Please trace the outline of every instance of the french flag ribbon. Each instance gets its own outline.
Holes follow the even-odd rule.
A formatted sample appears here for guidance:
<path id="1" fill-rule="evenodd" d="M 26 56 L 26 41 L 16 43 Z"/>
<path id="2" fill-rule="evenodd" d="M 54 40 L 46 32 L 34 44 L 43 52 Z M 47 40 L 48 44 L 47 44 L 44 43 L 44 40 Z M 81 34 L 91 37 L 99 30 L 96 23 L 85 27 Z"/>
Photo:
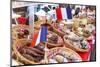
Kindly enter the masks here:
<path id="1" fill-rule="evenodd" d="M 41 26 L 40 31 L 39 29 L 39 33 L 35 33 L 33 36 L 33 38 L 32 42 L 31 47 L 37 46 L 40 42 L 46 42 L 47 38 L 47 29 L 48 31 L 47 26 Z"/>
<path id="2" fill-rule="evenodd" d="M 68 19 L 72 19 L 72 12 L 71 12 L 72 10 L 69 5 L 66 9 L 67 13 L 67 17 Z"/>
<path id="3" fill-rule="evenodd" d="M 57 20 L 68 19 L 72 19 L 72 10 L 69 5 L 67 8 L 56 8 L 56 12 Z"/>
<path id="4" fill-rule="evenodd" d="M 62 15 L 61 8 L 57 8 L 56 10 L 57 20 L 62 20 Z"/>

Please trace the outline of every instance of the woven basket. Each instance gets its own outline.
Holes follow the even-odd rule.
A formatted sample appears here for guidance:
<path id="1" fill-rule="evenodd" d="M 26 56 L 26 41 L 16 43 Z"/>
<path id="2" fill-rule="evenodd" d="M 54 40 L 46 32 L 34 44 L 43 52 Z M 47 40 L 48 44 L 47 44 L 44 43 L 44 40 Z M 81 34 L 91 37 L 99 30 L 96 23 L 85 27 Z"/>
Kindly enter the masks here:
<path id="1" fill-rule="evenodd" d="M 57 34 L 51 31 L 47 32 L 50 33 L 57 35 L 62 41 L 62 43 L 58 44 L 54 44 L 49 42 L 47 42 L 47 47 L 50 48 L 58 47 L 62 47 L 63 46 L 63 39 Z"/>
<path id="2" fill-rule="evenodd" d="M 15 40 L 19 39 L 17 34 L 17 30 L 20 29 L 27 29 L 29 32 L 29 34 L 33 33 L 30 31 L 30 27 L 26 25 L 22 25 L 21 24 L 14 26 L 12 29 L 12 39 Z M 24 37 L 24 39 L 25 39 L 25 38 Z"/>
<path id="3" fill-rule="evenodd" d="M 62 37 L 66 34 L 65 33 L 53 27 L 53 32 L 54 32 L 60 36 Z"/>
<path id="4" fill-rule="evenodd" d="M 66 41 L 66 36 L 67 36 L 66 34 L 63 38 L 64 40 L 65 46 L 74 50 L 78 52 L 88 52 L 89 51 L 89 47 L 88 49 L 82 49 L 77 47 L 70 43 L 68 39 Z M 87 45 L 88 45 L 88 44 L 87 43 Z"/>
<path id="5" fill-rule="evenodd" d="M 83 35 L 81 34 L 77 31 L 73 30 L 74 33 L 79 36 L 84 36 L 82 37 L 87 38 L 91 36 L 91 34 L 90 33 L 86 35 Z"/>
<path id="6" fill-rule="evenodd" d="M 53 32 L 54 32 L 60 36 L 62 37 L 66 34 L 65 33 L 52 26 L 52 24 L 48 23 L 47 22 L 48 26 L 48 29 Z"/>
<path id="7" fill-rule="evenodd" d="M 33 61 L 31 61 L 21 55 L 21 53 L 17 50 L 17 46 L 20 45 L 21 42 L 21 45 L 26 45 L 26 43 L 32 42 L 30 40 L 20 39 L 21 40 L 16 40 L 16 41 L 13 45 L 13 50 L 17 58 L 16 60 L 22 62 L 24 64 L 40 64 Z"/>
<path id="8" fill-rule="evenodd" d="M 69 48 L 65 47 L 57 47 L 50 49 L 47 53 L 48 62 L 50 58 L 60 53 L 62 54 L 65 53 L 64 55 L 68 55 L 66 56 L 68 57 L 72 55 L 75 55 L 76 57 L 74 58 L 78 59 L 77 63 L 78 62 L 82 61 L 82 59 L 78 53 Z M 52 54 L 52 55 L 51 56 L 51 54 Z"/>
<path id="9" fill-rule="evenodd" d="M 34 23 L 34 28 L 38 30 L 40 29 L 41 24 L 44 24 L 44 22 L 40 20 L 39 20 L 35 22 Z"/>

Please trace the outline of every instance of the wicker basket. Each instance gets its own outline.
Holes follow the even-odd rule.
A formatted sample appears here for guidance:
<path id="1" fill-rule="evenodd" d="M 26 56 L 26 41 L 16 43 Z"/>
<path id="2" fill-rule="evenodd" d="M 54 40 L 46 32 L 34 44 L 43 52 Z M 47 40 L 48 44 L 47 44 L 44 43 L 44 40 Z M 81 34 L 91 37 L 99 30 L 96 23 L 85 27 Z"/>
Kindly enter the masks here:
<path id="1" fill-rule="evenodd" d="M 54 32 L 60 36 L 62 37 L 66 34 L 65 33 L 53 27 L 53 32 Z"/>
<path id="2" fill-rule="evenodd" d="M 40 20 L 39 20 L 35 22 L 34 23 L 34 28 L 38 30 L 40 29 L 41 24 L 44 24 L 44 22 Z"/>
<path id="3" fill-rule="evenodd" d="M 87 38 L 91 36 L 91 34 L 89 32 L 87 35 L 81 34 L 77 31 L 73 30 L 74 33 L 79 36 L 84 36 L 82 37 Z"/>
<path id="4" fill-rule="evenodd" d="M 52 57 L 60 53 L 68 56 L 65 57 L 70 57 L 71 55 L 75 55 L 76 57 L 74 58 L 78 59 L 77 63 L 78 62 L 82 61 L 82 59 L 79 54 L 72 50 L 72 49 L 65 47 L 57 47 L 50 49 L 47 53 L 48 62 L 50 58 L 54 58 Z M 52 54 L 52 55 L 51 56 L 51 54 Z"/>
<path id="5" fill-rule="evenodd" d="M 22 56 L 20 52 L 17 50 L 17 46 L 21 44 L 20 43 L 23 45 L 27 45 L 25 44 L 31 42 L 30 40 L 20 39 L 21 40 L 16 40 L 16 41 L 13 45 L 13 50 L 17 58 L 17 61 L 19 61 L 23 63 L 24 64 L 40 64 L 33 61 L 31 61 Z"/>
<path id="6" fill-rule="evenodd" d="M 62 41 L 62 43 L 58 44 L 54 44 L 49 42 L 47 42 L 47 47 L 50 48 L 58 47 L 62 47 L 63 46 L 63 39 L 57 34 L 51 31 L 47 32 L 50 33 L 57 35 Z"/>
<path id="7" fill-rule="evenodd" d="M 48 27 L 49 30 L 56 33 L 57 34 L 62 37 L 66 34 L 65 33 L 52 26 L 50 23 L 47 23 Z"/>
<path id="8" fill-rule="evenodd" d="M 64 40 L 65 46 L 74 50 L 78 52 L 88 52 L 89 51 L 89 47 L 88 49 L 82 49 L 77 47 L 70 43 L 68 39 L 66 41 L 66 36 L 67 36 L 66 34 L 63 38 Z M 87 43 L 87 45 L 88 45 L 88 44 Z"/>
<path id="9" fill-rule="evenodd" d="M 29 34 L 33 33 L 30 31 L 30 27 L 26 25 L 22 25 L 21 24 L 14 26 L 12 29 L 12 39 L 16 40 L 19 39 L 17 34 L 17 30 L 20 29 L 27 29 L 29 32 Z"/>

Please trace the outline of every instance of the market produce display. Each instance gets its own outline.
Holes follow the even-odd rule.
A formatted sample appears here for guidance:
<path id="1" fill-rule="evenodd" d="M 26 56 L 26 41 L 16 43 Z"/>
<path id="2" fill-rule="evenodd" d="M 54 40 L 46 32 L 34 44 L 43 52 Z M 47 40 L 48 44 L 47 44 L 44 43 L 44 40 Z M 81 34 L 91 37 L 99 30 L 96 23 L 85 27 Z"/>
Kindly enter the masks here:
<path id="1" fill-rule="evenodd" d="M 47 56 L 46 57 L 48 62 L 45 61 L 44 57 L 45 55 L 44 48 L 45 47 L 41 46 L 45 44 L 41 43 L 40 42 L 39 46 L 35 46 L 34 48 L 29 46 L 32 44 L 30 43 L 31 41 L 23 39 L 19 39 L 21 40 L 16 41 L 13 46 L 14 53 L 17 58 L 16 60 L 23 64 L 40 64 L 51 63 L 55 63 L 56 61 L 56 63 L 71 62 L 77 62 L 82 61 L 81 57 L 74 51 L 68 48 L 64 47 L 59 47 L 53 48 L 48 51 L 46 51 Z M 65 61 L 64 59 L 65 57 Z"/>
<path id="2" fill-rule="evenodd" d="M 91 50 L 92 52 L 93 50 L 93 45 L 97 45 L 95 44 L 96 34 L 96 25 L 95 11 L 94 6 L 84 6 L 80 5 L 80 7 L 76 5 L 72 5 L 50 4 L 35 3 L 35 5 L 25 6 L 23 7 L 13 8 L 13 12 L 14 10 L 16 14 L 23 12 L 25 12 L 25 16 L 21 16 L 17 18 L 12 18 L 12 20 L 13 20 L 11 29 L 12 39 L 12 59 L 18 63 L 18 65 L 24 65 L 33 64 L 31 65 L 38 64 L 45 64 L 64 63 L 80 62 L 85 61 L 90 61 Z M 75 13 L 72 12 L 72 10 L 75 10 Z M 19 8 L 23 10 L 18 11 Z M 19 18 L 23 17 L 22 18 L 24 19 L 17 19 Z M 79 9 L 79 12 L 77 12 L 77 9 Z M 87 13 L 91 13 L 93 15 L 91 15 Z M 33 2 L 32 4 L 34 4 Z M 32 13 L 31 11 L 32 9 Z"/>

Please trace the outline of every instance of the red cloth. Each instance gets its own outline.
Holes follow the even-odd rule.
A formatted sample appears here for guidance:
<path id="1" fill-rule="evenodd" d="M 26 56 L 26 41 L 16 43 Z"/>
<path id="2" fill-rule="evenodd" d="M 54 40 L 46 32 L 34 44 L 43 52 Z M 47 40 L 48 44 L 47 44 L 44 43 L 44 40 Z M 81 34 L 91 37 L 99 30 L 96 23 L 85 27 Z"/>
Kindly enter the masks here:
<path id="1" fill-rule="evenodd" d="M 61 20 L 62 18 L 61 8 L 57 8 L 56 10 L 57 20 Z"/>
<path id="2" fill-rule="evenodd" d="M 27 19 L 24 17 L 18 17 L 17 20 L 19 24 L 26 24 Z"/>
<path id="3" fill-rule="evenodd" d="M 93 37 L 90 41 L 89 39 L 88 41 L 90 48 L 88 52 L 78 52 L 78 53 L 81 57 L 83 61 L 88 61 L 90 59 L 90 55 L 92 50 L 92 47 L 93 43 L 92 43 L 94 39 Z M 95 36 L 94 35 L 94 37 L 95 37 Z"/>
<path id="4" fill-rule="evenodd" d="M 88 61 L 88 60 L 90 57 L 91 50 L 92 46 L 92 44 L 88 44 L 90 45 L 90 50 L 87 52 L 78 52 L 78 53 L 81 57 L 83 62 L 84 61 Z"/>

